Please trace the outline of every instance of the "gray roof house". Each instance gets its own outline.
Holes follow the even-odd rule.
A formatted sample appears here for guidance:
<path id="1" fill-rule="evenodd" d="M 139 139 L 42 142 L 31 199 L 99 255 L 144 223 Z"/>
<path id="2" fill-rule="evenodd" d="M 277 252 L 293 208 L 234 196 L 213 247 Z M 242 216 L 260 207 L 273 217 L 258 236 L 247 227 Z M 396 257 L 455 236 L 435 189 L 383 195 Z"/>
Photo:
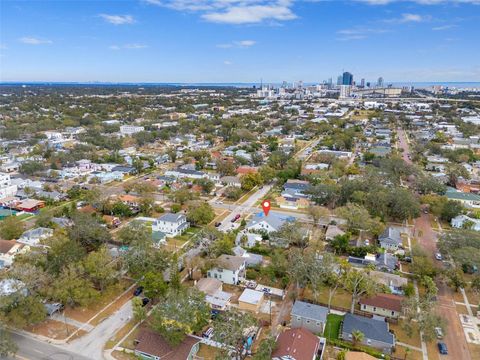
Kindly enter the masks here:
<path id="1" fill-rule="evenodd" d="M 352 333 L 357 330 L 362 332 L 364 335 L 363 345 L 369 346 L 378 349 L 387 354 L 391 353 L 392 349 L 395 345 L 395 336 L 389 332 L 389 326 L 384 318 L 374 316 L 373 319 L 347 313 L 344 318 L 341 333 L 341 337 L 343 340 L 352 341 Z"/>
<path id="2" fill-rule="evenodd" d="M 399 246 L 402 244 L 402 240 L 400 235 L 400 231 L 398 229 L 391 227 L 389 227 L 385 229 L 385 230 L 379 237 L 379 242 L 382 248 L 389 250 L 398 250 Z"/>
<path id="3" fill-rule="evenodd" d="M 152 225 L 152 232 L 160 232 L 164 233 L 168 237 L 174 237 L 183 233 L 190 225 L 185 215 L 180 213 L 166 213 L 158 218 Z"/>
<path id="4" fill-rule="evenodd" d="M 321 306 L 297 300 L 294 304 L 291 311 L 291 328 L 304 328 L 314 333 L 323 333 L 327 317 L 329 312 L 328 308 Z"/>
<path id="5" fill-rule="evenodd" d="M 277 231 L 287 222 L 292 222 L 296 218 L 282 214 L 276 212 L 270 211 L 268 215 L 269 216 L 265 216 L 263 212 L 257 213 L 249 222 L 246 226 L 246 229 L 250 231 L 252 230 L 265 231 L 269 233 Z"/>
<path id="6" fill-rule="evenodd" d="M 24 232 L 21 236 L 17 241 L 18 242 L 27 245 L 31 246 L 35 246 L 39 245 L 40 240 L 42 240 L 52 236 L 53 234 L 53 229 L 40 227 L 38 228 L 32 229 Z"/>

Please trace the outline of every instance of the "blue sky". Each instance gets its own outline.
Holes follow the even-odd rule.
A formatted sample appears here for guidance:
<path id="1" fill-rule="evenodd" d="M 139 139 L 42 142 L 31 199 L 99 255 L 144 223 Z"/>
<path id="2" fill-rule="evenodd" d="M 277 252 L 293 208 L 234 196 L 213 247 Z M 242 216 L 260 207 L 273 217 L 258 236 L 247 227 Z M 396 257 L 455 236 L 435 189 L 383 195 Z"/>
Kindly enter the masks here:
<path id="1" fill-rule="evenodd" d="M 337 76 L 343 69 L 352 72 L 356 80 L 363 78 L 373 81 L 382 75 L 387 82 L 404 81 L 480 81 L 480 0 L 353 0 L 349 1 L 295 0 L 157 0 L 77 1 L 73 0 L 41 1 L 17 1 L 1 0 L 0 5 L 0 81 L 95 81 L 118 82 L 258 82 L 262 78 L 265 82 L 296 81 L 315 82 Z"/>

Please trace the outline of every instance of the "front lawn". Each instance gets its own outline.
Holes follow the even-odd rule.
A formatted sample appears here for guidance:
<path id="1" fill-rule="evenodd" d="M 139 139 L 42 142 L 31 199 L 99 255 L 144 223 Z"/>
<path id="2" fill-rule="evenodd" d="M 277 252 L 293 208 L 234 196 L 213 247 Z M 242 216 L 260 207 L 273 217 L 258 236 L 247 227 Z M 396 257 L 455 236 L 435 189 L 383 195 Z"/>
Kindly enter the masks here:
<path id="1" fill-rule="evenodd" d="M 341 323 L 343 320 L 343 316 L 335 314 L 328 314 L 326 323 L 324 333 L 323 335 L 328 339 L 338 339 L 340 330 Z"/>

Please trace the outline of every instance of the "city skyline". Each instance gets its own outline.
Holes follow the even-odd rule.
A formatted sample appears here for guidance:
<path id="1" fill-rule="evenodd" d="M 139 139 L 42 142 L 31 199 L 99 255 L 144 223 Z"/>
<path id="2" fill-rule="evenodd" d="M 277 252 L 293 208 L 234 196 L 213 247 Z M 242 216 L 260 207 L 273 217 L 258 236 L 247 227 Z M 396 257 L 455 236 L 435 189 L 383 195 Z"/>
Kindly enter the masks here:
<path id="1" fill-rule="evenodd" d="M 110 3 L 91 1 L 56 2 L 8 1 L 2 2 L 0 37 L 0 81 L 104 82 L 213 83 L 259 83 L 261 78 L 266 83 L 289 81 L 321 82 L 347 71 L 352 73 L 357 84 L 364 78 L 372 83 L 382 76 L 386 83 L 403 82 L 480 82 L 479 49 L 473 45 L 480 34 L 478 27 L 480 0 L 443 1 L 439 0 L 396 1 L 392 0 L 322 1 L 257 0 L 246 1 L 200 0 L 174 0 L 170 1 L 142 0 Z"/>

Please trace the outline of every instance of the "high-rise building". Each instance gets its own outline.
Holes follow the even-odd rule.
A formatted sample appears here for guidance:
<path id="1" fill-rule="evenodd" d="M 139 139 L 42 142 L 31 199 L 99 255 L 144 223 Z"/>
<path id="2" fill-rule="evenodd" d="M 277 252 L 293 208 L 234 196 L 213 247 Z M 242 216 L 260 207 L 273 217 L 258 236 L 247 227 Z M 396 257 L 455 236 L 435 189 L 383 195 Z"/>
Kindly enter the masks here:
<path id="1" fill-rule="evenodd" d="M 339 75 L 337 79 L 337 85 L 342 85 L 343 83 L 343 76 L 341 75 Z"/>
<path id="2" fill-rule="evenodd" d="M 383 88 L 384 86 L 384 81 L 383 77 L 379 77 L 377 83 L 377 87 Z"/>
<path id="3" fill-rule="evenodd" d="M 365 87 L 365 79 L 363 78 L 362 77 L 360 86 L 363 88 Z"/>
<path id="4" fill-rule="evenodd" d="M 339 98 L 341 99 L 345 99 L 350 97 L 351 93 L 351 85 L 341 85 L 340 87 L 340 91 Z"/>
<path id="5" fill-rule="evenodd" d="M 348 72 L 344 72 L 342 76 L 342 85 L 353 85 L 353 76 L 352 74 Z"/>

